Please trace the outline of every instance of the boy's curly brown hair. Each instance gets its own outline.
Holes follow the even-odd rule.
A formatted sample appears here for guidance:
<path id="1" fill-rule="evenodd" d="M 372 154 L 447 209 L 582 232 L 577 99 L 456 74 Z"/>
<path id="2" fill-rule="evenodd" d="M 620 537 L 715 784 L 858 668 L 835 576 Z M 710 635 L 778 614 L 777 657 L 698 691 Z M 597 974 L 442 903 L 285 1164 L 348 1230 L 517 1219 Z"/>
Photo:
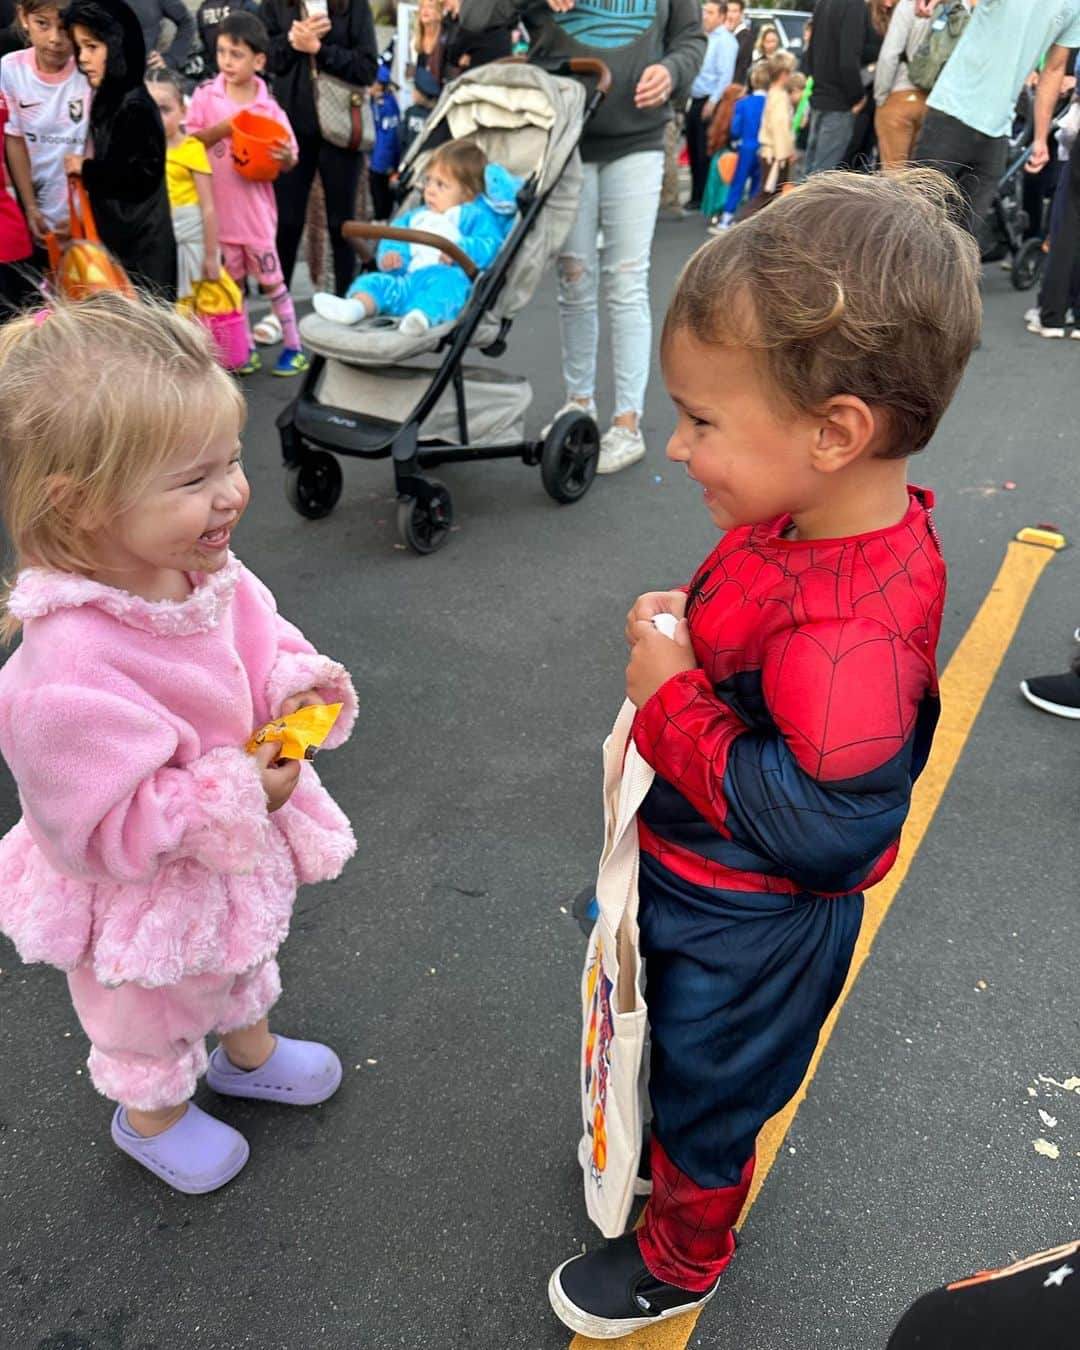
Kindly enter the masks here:
<path id="1" fill-rule="evenodd" d="M 705 345 L 742 346 L 759 354 L 771 386 L 793 411 L 812 413 L 834 395 L 855 395 L 887 416 L 888 430 L 881 457 L 901 458 L 926 447 L 951 400 L 980 334 L 979 255 L 975 240 L 960 222 L 964 201 L 955 186 L 938 171 L 919 168 L 878 175 L 837 172 L 817 174 L 762 211 L 699 249 L 683 270 L 665 320 L 662 342 L 681 330 Z"/>

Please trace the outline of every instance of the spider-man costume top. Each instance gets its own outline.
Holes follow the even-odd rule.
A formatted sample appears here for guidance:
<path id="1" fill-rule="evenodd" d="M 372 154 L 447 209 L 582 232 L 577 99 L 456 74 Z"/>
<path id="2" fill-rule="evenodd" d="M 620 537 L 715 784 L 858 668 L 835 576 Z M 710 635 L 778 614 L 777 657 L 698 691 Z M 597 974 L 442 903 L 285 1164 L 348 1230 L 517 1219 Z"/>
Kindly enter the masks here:
<path id="1" fill-rule="evenodd" d="M 688 1288 L 706 1288 L 731 1257 L 733 1225 L 750 1183 L 756 1132 L 795 1092 L 812 1055 L 820 1027 L 843 985 L 861 918 L 863 889 L 884 877 L 895 858 L 913 782 L 925 765 L 939 711 L 935 655 L 945 594 L 945 568 L 930 513 L 932 494 L 910 487 L 907 515 L 894 527 L 833 541 L 786 539 L 790 519 L 730 530 L 697 572 L 689 589 L 686 612 L 698 668 L 669 679 L 640 709 L 634 725 L 635 744 L 657 775 L 639 814 L 641 932 L 650 1020 L 654 1191 L 639 1240 L 653 1274 Z"/>

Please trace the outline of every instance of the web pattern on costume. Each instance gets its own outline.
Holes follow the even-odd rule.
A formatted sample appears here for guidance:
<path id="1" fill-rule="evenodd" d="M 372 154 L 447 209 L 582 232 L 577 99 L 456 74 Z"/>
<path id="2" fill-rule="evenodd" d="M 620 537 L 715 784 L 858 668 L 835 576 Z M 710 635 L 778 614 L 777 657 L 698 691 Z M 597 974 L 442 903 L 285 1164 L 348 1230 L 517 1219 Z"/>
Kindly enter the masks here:
<path id="1" fill-rule="evenodd" d="M 807 825 L 807 847 L 843 828 L 851 809 L 851 793 L 871 793 L 920 738 L 920 721 L 936 718 L 937 683 L 934 660 L 944 594 L 944 570 L 928 512 L 917 511 L 900 529 L 841 544 L 785 549 L 770 526 L 730 532 L 703 565 L 690 588 L 687 610 L 700 670 L 667 682 L 641 713 L 635 728 L 637 743 L 659 772 L 724 838 L 731 838 L 726 783 L 734 740 L 745 731 L 782 737 L 803 775 L 762 771 L 760 784 L 743 783 L 744 795 L 763 811 L 801 811 Z M 761 870 L 728 866 L 658 836 L 646 809 L 641 845 L 669 869 L 696 883 L 775 893 L 799 889 L 791 879 Z M 834 815 L 829 790 L 845 793 Z M 874 868 L 874 879 L 893 861 L 890 857 Z M 914 772 L 923 767 L 915 752 Z"/>

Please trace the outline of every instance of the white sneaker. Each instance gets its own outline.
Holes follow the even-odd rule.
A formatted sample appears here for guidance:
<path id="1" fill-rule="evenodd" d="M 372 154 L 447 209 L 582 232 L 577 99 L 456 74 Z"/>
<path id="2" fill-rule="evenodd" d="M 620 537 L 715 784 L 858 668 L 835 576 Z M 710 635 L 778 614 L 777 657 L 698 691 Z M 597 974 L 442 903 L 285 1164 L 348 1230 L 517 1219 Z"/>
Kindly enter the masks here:
<path id="1" fill-rule="evenodd" d="M 1063 338 L 1067 335 L 1065 327 L 1046 327 L 1042 324 L 1039 310 L 1035 309 L 1032 317 L 1027 323 L 1028 331 L 1045 338 Z"/>
<path id="2" fill-rule="evenodd" d="M 366 316 L 365 306 L 358 300 L 339 297 L 330 293 L 316 292 L 312 298 L 313 307 L 316 313 L 328 321 L 348 326 L 354 325 Z"/>
<path id="3" fill-rule="evenodd" d="M 424 333 L 432 326 L 428 316 L 418 309 L 414 309 L 407 312 L 402 318 L 399 325 L 399 331 L 404 334 L 417 335 Z"/>
<path id="4" fill-rule="evenodd" d="M 562 405 L 548 423 L 541 428 L 540 436 L 545 439 L 555 422 L 565 413 L 576 411 L 583 412 L 595 420 L 597 416 L 597 409 L 594 399 L 589 399 L 585 404 L 578 400 L 570 399 Z"/>
<path id="5" fill-rule="evenodd" d="M 599 455 L 596 473 L 601 474 L 609 474 L 618 472 L 641 460 L 645 456 L 646 446 L 641 431 L 614 425 L 601 437 Z"/>

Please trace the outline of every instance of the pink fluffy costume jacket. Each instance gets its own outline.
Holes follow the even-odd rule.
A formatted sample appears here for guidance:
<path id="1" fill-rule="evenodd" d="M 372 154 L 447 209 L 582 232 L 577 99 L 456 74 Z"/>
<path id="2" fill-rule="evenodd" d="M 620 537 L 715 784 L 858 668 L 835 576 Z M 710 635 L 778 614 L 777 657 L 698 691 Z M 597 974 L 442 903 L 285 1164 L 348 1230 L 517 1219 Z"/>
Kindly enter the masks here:
<path id="1" fill-rule="evenodd" d="M 195 578 L 192 594 L 183 602 L 151 602 L 76 575 L 30 568 L 18 576 L 9 607 L 24 624 L 22 644 L 0 673 L 0 749 L 18 784 L 24 816 L 0 843 L 0 925 L 26 962 L 46 962 L 68 971 L 88 961 L 100 983 L 164 986 L 195 974 L 244 972 L 274 953 L 287 934 L 297 884 L 335 878 L 356 847 L 349 823 L 306 762 L 291 800 L 270 815 L 255 760 L 242 749 L 254 729 L 279 713 L 283 699 L 311 688 L 344 708 L 325 746 L 344 742 L 356 716 L 355 692 L 345 668 L 315 652 L 299 631 L 279 616 L 271 593 L 233 557 L 220 572 Z"/>

